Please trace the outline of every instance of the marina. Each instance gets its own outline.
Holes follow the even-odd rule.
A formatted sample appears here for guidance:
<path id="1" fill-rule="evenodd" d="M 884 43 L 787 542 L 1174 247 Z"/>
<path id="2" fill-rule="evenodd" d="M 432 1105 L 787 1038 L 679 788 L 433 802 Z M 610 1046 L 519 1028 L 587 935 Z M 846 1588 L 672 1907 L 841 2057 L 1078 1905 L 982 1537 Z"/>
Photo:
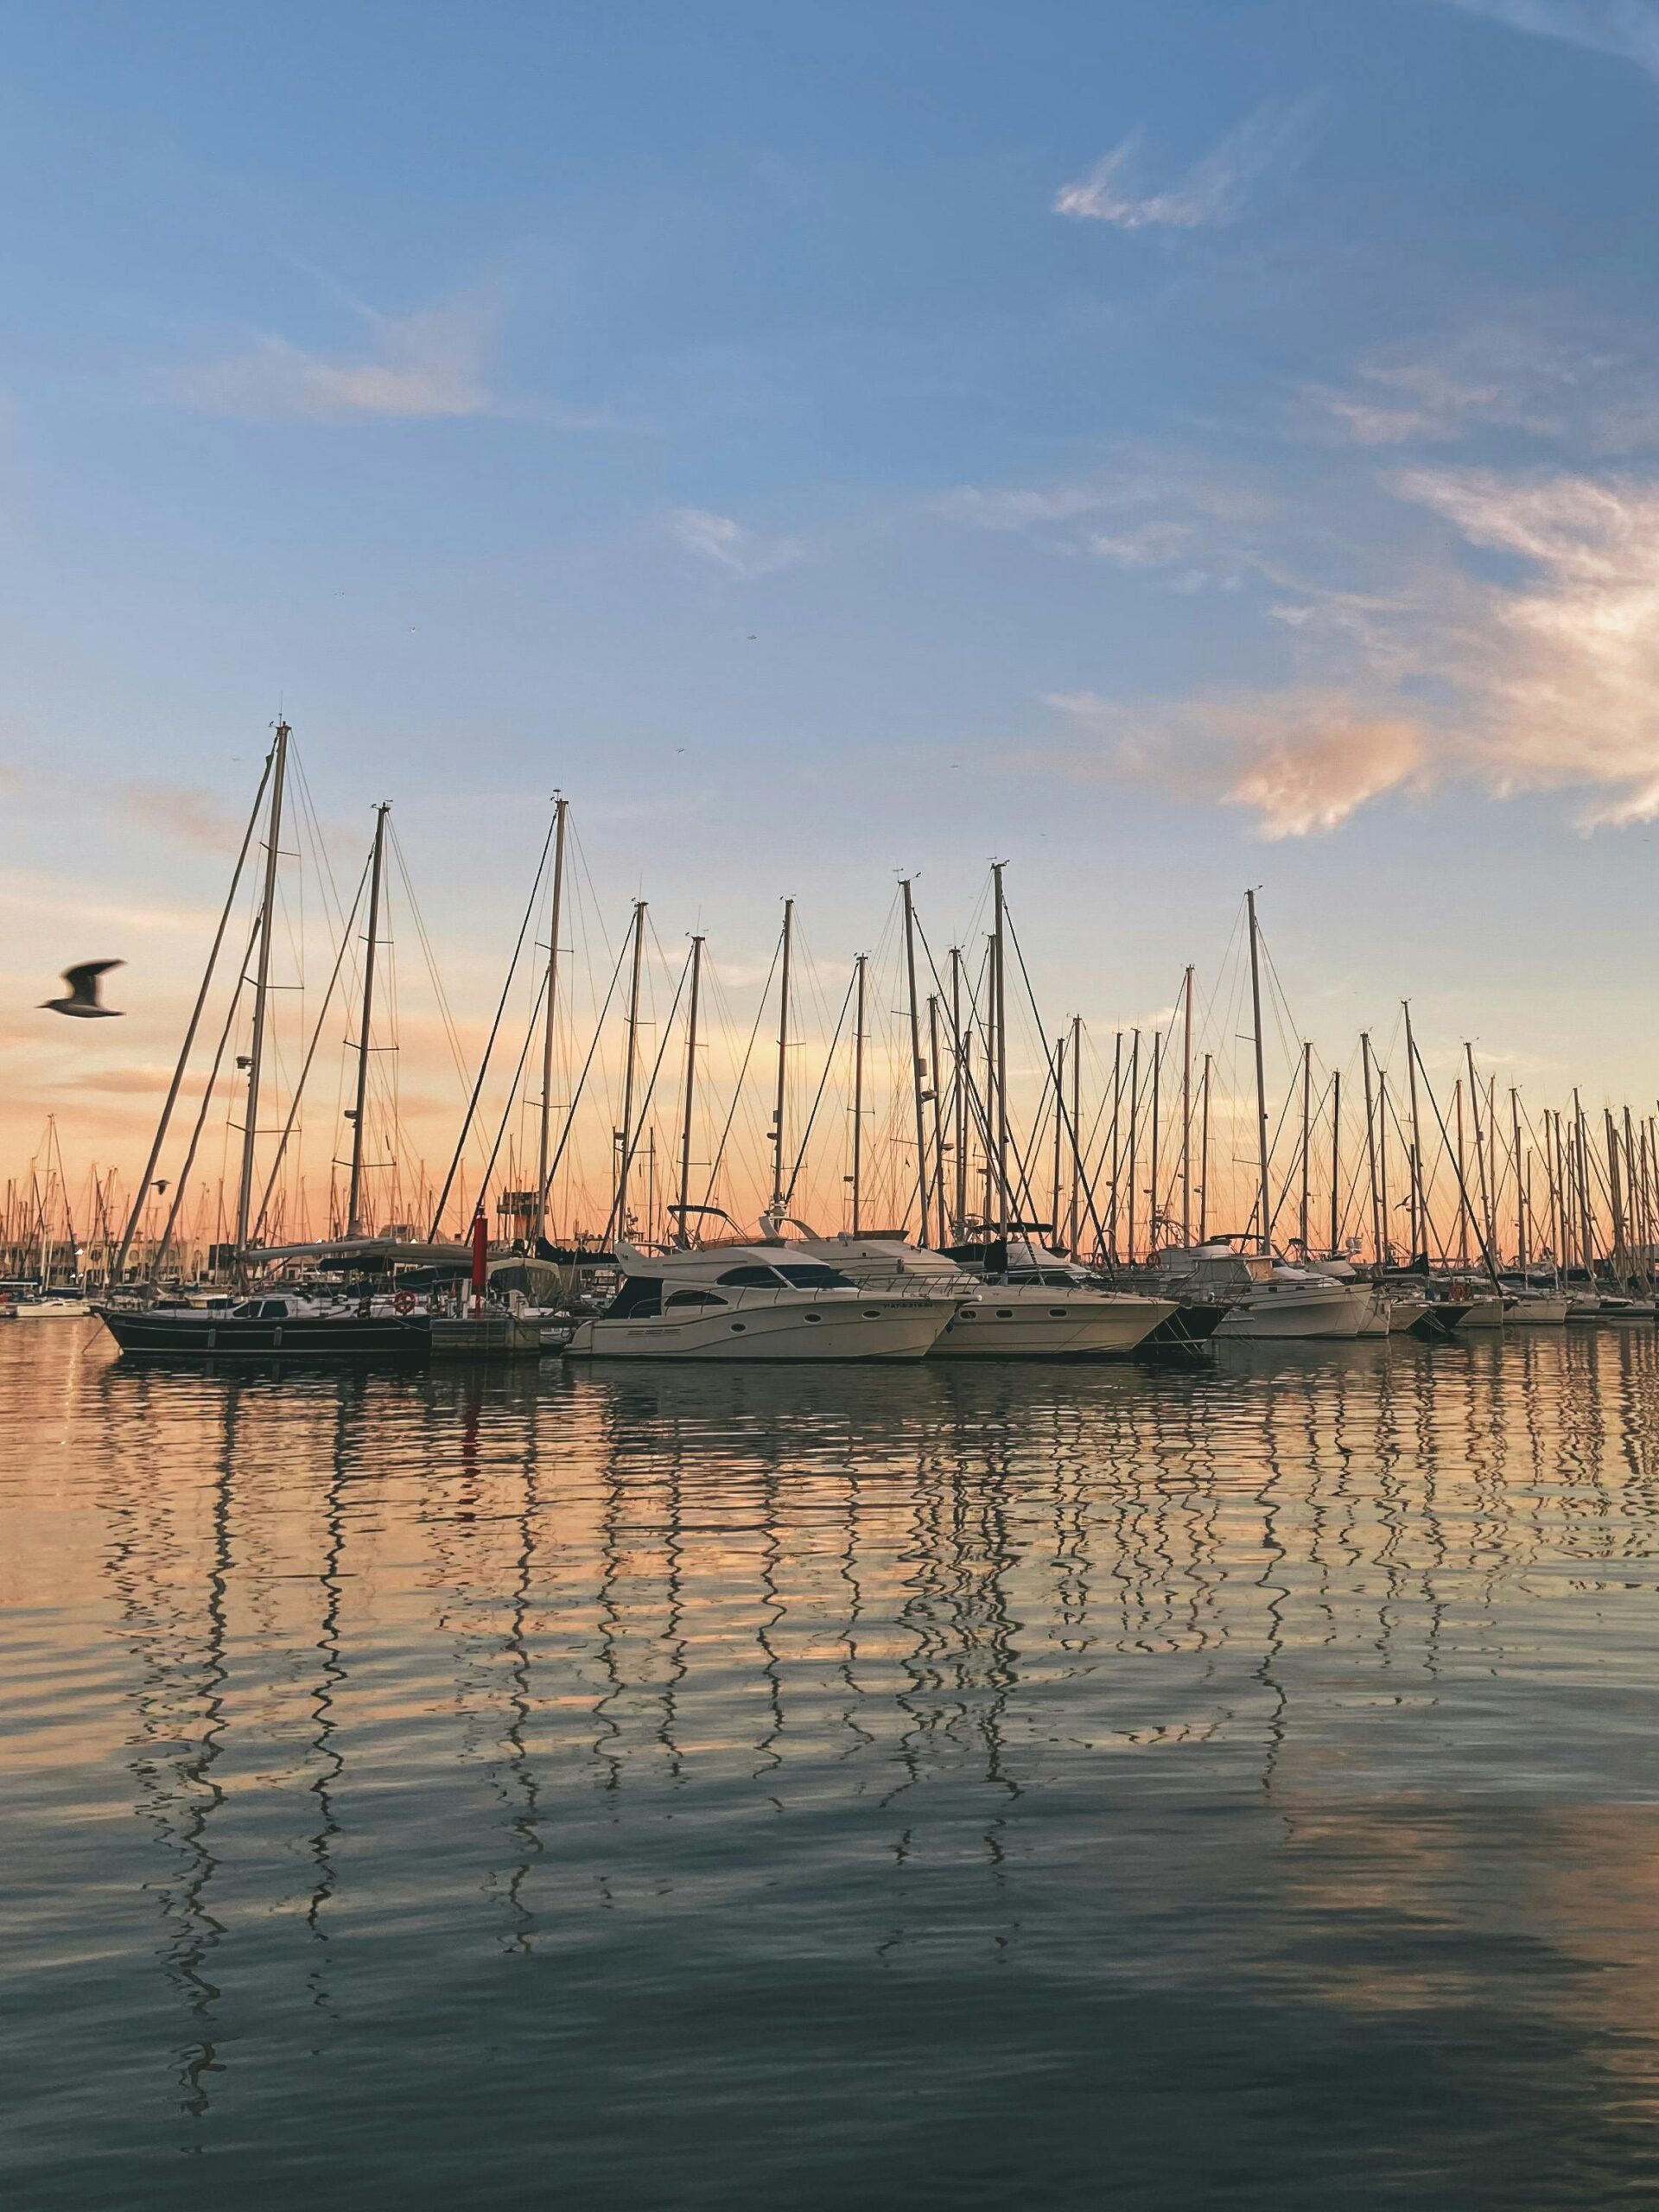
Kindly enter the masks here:
<path id="1" fill-rule="evenodd" d="M 1230 1341 L 1344 1341 L 1654 1320 L 1659 1236 L 1659 1114 L 1604 1106 L 1599 1143 L 1575 1087 L 1569 1117 L 1509 1091 L 1507 1125 L 1465 1040 L 1446 1113 L 1402 1001 L 1402 1074 L 1359 1033 L 1360 1108 L 1304 1040 L 1275 1094 L 1268 1024 L 1288 1016 L 1250 889 L 1231 962 L 1201 1008 L 1192 963 L 1159 1028 L 1114 1033 L 1110 1063 L 1088 1067 L 1083 1018 L 1050 1030 L 1008 906 L 1005 863 L 992 862 L 977 964 L 953 943 L 940 969 L 906 877 L 883 933 L 890 975 L 861 951 L 827 1036 L 802 1009 L 807 969 L 791 897 L 741 1059 L 728 1084 L 715 1083 L 699 1024 L 713 970 L 705 935 L 693 934 L 664 1012 L 646 1002 L 648 902 L 635 899 L 625 931 L 601 945 L 611 981 L 586 1032 L 562 975 L 571 807 L 558 796 L 448 1167 L 433 1193 L 423 1159 L 410 1189 L 384 959 L 391 905 L 387 803 L 379 804 L 355 899 L 334 918 L 321 1002 L 296 1044 L 297 1077 L 276 1090 L 285 801 L 293 732 L 277 724 L 137 1191 L 90 1172 L 79 1233 L 55 1118 L 27 1175 L 7 1185 L 2 1311 L 16 1318 L 97 1313 L 124 1353 L 308 1357 L 793 1361 L 1119 1358 Z M 307 1090 L 337 995 L 356 1007 L 340 1071 L 343 1148 L 307 1166 Z M 242 962 L 220 973 L 244 879 L 257 887 Z M 1242 1085 L 1217 1052 L 1240 996 L 1249 1023 Z M 194 1174 L 215 1110 L 222 1158 L 240 1154 L 231 1185 Z M 400 846 L 391 848 L 440 1001 L 447 1004 Z M 734 1131 L 758 1088 L 770 1088 L 770 1117 L 758 1143 Z M 215 991 L 225 1006 L 206 1079 L 194 1068 Z M 872 986 L 899 1004 L 884 1038 L 869 1026 Z M 509 1010 L 534 985 L 514 1064 Z M 609 1174 L 594 1160 L 594 1110 L 610 1134 Z M 193 1080 L 200 1099 L 188 1134 L 175 1112 Z M 773 1022 L 771 1075 L 756 1046 Z"/>

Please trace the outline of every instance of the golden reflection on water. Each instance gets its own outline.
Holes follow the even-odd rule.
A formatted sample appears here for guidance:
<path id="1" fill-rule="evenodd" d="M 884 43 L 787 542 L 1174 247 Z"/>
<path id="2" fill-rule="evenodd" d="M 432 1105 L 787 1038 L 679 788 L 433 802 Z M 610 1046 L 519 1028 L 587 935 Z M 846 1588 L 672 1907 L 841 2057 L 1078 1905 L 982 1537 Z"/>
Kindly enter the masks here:
<path id="1" fill-rule="evenodd" d="M 97 1337 L 67 1324 L 10 1331 L 0 1343 L 0 1403 L 13 1446 L 0 1482 L 0 1592 L 18 1719 L 0 1746 L 8 1780 L 30 1778 L 31 1847 L 60 1852 L 73 1911 L 109 1914 L 111 1947 L 166 1991 L 130 1995 L 120 2035 L 152 2103 L 162 2018 L 175 2113 L 203 2123 L 267 2022 L 311 2014 L 308 2050 L 340 2035 L 372 1943 L 519 1957 L 591 1940 L 591 1915 L 709 1914 L 739 1942 L 745 1916 L 789 1913 L 789 1942 L 855 1952 L 884 1969 L 969 1954 L 1013 1971 L 1077 1972 L 1068 1949 L 1172 1986 L 1273 1988 L 1351 2018 L 1478 2009 L 1567 2026 L 1645 2113 L 1659 2087 L 1651 1691 L 1659 1363 L 1651 1331 L 1567 1333 L 1429 1351 L 1401 1343 L 1227 1353 L 1211 1375 L 1116 1369 L 391 1375 L 185 1371 L 112 1360 Z"/>

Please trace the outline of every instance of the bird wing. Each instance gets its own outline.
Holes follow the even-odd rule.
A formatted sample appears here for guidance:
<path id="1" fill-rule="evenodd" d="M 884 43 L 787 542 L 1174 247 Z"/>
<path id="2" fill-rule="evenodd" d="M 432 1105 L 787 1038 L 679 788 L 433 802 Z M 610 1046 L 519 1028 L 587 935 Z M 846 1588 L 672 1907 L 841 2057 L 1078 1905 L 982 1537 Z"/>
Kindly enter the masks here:
<path id="1" fill-rule="evenodd" d="M 93 1003 L 97 1001 L 98 990 L 97 979 L 103 972 L 125 963 L 118 958 L 79 963 L 63 972 L 62 979 L 70 988 L 72 996 L 76 1000 Z"/>

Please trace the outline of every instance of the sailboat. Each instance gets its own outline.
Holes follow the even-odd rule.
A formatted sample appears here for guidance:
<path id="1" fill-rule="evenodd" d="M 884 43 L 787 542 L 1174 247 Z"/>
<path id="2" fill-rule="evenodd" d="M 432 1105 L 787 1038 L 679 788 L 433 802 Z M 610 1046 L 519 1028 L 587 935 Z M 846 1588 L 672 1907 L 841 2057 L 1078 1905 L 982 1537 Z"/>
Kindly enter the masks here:
<path id="1" fill-rule="evenodd" d="M 259 1249 L 251 1243 L 264 1207 L 255 1205 L 255 1179 L 272 982 L 270 979 L 290 728 L 280 721 L 266 760 L 210 953 L 145 1167 L 110 1277 L 119 1286 L 180 1094 L 245 867 L 264 817 L 264 880 L 259 906 L 168 1220 L 151 1258 L 151 1277 L 159 1270 L 175 1227 L 245 976 L 247 957 L 257 955 L 236 1217 L 235 1251 L 245 1281 L 251 1267 L 308 1261 L 322 1287 L 278 1282 L 195 1305 L 147 1298 L 131 1303 L 117 1293 L 93 1308 L 124 1353 L 213 1356 L 237 1353 L 426 1357 L 430 1349 L 429 1317 L 415 1289 L 397 1281 L 397 1269 L 416 1270 L 423 1285 L 434 1272 L 464 1273 L 470 1257 L 465 1246 L 411 1245 L 363 1236 L 360 1212 L 363 1132 L 387 809 L 379 807 L 369 868 L 370 899 L 360 1029 L 347 1236 L 334 1243 Z"/>

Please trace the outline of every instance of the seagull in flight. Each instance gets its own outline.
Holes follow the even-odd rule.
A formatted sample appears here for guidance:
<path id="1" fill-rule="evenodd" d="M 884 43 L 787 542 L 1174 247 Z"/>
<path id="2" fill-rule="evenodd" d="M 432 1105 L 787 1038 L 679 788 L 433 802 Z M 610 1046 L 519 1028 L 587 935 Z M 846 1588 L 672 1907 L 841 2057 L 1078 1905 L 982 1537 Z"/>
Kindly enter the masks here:
<path id="1" fill-rule="evenodd" d="M 63 972 L 62 979 L 69 987 L 68 995 L 42 1002 L 42 1009 L 76 1018 L 118 1018 L 121 1011 L 103 1006 L 99 1000 L 99 979 L 105 971 L 125 964 L 119 959 L 82 963 Z"/>

